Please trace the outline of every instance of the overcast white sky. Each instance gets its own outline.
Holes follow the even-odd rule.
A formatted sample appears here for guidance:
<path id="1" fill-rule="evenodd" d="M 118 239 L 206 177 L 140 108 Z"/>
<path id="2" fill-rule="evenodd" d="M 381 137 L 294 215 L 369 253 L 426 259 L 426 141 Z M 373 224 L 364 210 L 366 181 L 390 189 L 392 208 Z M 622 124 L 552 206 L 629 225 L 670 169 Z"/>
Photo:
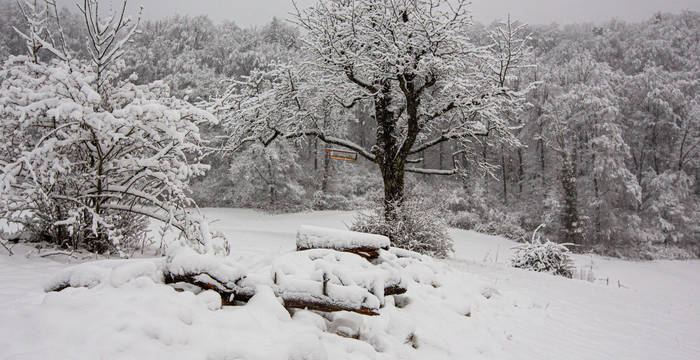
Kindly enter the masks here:
<path id="1" fill-rule="evenodd" d="M 576 22 L 600 22 L 615 18 L 626 20 L 639 20 L 648 18 L 657 11 L 676 12 L 685 9 L 700 11 L 700 0 L 472 0 L 472 10 L 474 18 L 478 21 L 486 23 L 503 18 L 510 12 L 512 18 L 532 24 L 546 24 L 554 22 L 562 24 Z M 265 24 L 274 16 L 285 19 L 293 9 L 291 0 L 129 0 L 129 4 L 132 8 L 140 4 L 144 6 L 144 16 L 149 19 L 158 19 L 177 14 L 201 15 L 206 14 L 215 20 L 232 20 L 242 26 L 255 26 Z M 301 7 L 312 5 L 316 0 L 297 0 L 297 4 Z M 107 3 L 121 4 L 120 0 L 101 0 Z M 59 0 L 59 3 L 72 4 L 76 0 Z"/>

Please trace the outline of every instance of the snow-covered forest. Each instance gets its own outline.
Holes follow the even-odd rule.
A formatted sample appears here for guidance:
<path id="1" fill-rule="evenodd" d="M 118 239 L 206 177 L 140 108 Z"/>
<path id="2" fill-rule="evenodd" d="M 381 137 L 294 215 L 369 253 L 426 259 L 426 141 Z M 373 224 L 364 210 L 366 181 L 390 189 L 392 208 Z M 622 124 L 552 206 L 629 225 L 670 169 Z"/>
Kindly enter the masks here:
<path id="1" fill-rule="evenodd" d="M 500 234 L 517 240 L 544 222 L 550 238 L 579 245 L 579 249 L 632 257 L 656 256 L 697 256 L 698 250 L 700 127 L 698 96 L 698 27 L 700 14 L 688 12 L 677 14 L 658 14 L 643 23 L 608 22 L 602 25 L 525 26 L 512 22 L 470 26 L 464 36 L 475 50 L 495 42 L 500 48 L 489 48 L 509 69 L 494 68 L 492 64 L 482 64 L 485 75 L 523 94 L 522 104 L 505 109 L 499 103 L 479 111 L 477 122 L 490 125 L 488 137 L 461 128 L 466 124 L 436 124 L 425 128 L 407 158 L 418 175 L 406 175 L 408 196 L 435 198 L 451 226 Z M 242 29 L 231 23 L 214 23 L 205 17 L 179 17 L 158 21 L 142 21 L 113 67 L 114 76 L 138 87 L 160 82 L 168 86 L 171 97 L 219 114 L 223 121 L 197 125 L 207 148 L 230 151 L 212 151 L 201 162 L 212 166 L 207 174 L 195 172 L 194 198 L 200 206 L 253 207 L 276 211 L 295 211 L 307 209 L 352 209 L 365 207 L 381 192 L 382 176 L 366 157 L 349 164 L 328 159 L 325 148 L 342 145 L 312 134 L 300 134 L 267 144 L 257 140 L 238 147 L 232 138 L 221 140 L 244 116 L 231 113 L 230 106 L 240 106 L 240 99 L 230 100 L 231 91 L 245 81 L 257 85 L 267 76 L 290 76 L 290 82 L 312 80 L 313 91 L 324 91 L 312 74 L 295 66 L 306 61 L 300 27 L 275 18 L 265 27 Z M 59 25 L 64 33 L 58 41 L 73 60 L 89 60 L 93 53 L 82 44 L 86 33 L 80 13 L 72 9 L 58 9 L 60 23 L 51 22 L 51 15 L 40 24 L 28 25 L 47 14 L 6 1 L 2 7 L 2 33 L 0 57 L 29 53 L 45 62 L 61 57 L 37 40 L 33 50 L 26 42 L 29 31 L 55 38 Z M 367 154 L 376 142 L 376 121 L 370 99 L 344 92 L 309 105 L 317 133 L 349 140 Z M 282 116 L 271 103 L 269 117 Z M 460 79 L 468 87 L 473 79 Z"/>
<path id="2" fill-rule="evenodd" d="M 70 8 L 49 0 L 0 0 L 0 358 L 92 358 L 302 359 L 621 358 L 692 358 L 698 354 L 697 274 L 700 254 L 700 12 L 657 13 L 644 21 L 527 25 L 509 16 L 485 25 L 474 21 L 468 0 L 321 0 L 257 27 L 241 27 L 232 21 L 215 22 L 206 16 L 178 16 L 154 20 L 122 1 L 79 0 Z"/>
<path id="3" fill-rule="evenodd" d="M 500 98 L 473 110 L 473 122 L 453 123 L 444 116 L 421 130 L 405 160 L 407 197 L 430 198 L 451 226 L 521 239 L 542 223 L 549 238 L 578 245 L 575 249 L 635 258 L 662 257 L 696 257 L 699 250 L 700 156 L 698 13 L 686 12 L 678 14 L 659 13 L 644 22 L 537 26 L 522 26 L 516 20 L 483 25 L 453 25 L 468 45 L 481 52 L 486 46 L 497 63 L 474 57 L 483 73 L 469 79 L 453 78 L 471 91 L 494 83 L 518 93 L 517 104 L 504 105 Z M 125 81 L 137 87 L 167 86 L 172 100 L 216 115 L 220 121 L 199 122 L 196 143 L 205 145 L 200 162 L 211 166 L 209 171 L 192 170 L 193 197 L 199 206 L 252 207 L 278 212 L 314 209 L 361 209 L 382 197 L 382 175 L 371 152 L 377 141 L 377 122 L 371 99 L 354 89 L 338 89 L 334 83 L 302 65 L 309 61 L 336 61 L 310 57 L 304 27 L 321 25 L 275 19 L 260 28 L 241 28 L 232 23 L 215 23 L 203 16 L 140 22 L 110 70 L 116 81 Z M 34 30 L 24 17 L 41 16 L 8 1 L 2 4 L 0 57 L 33 53 L 40 61 L 49 62 L 61 57 L 37 41 L 33 50 L 25 38 L 32 30 L 54 37 L 73 61 L 88 61 L 93 53 L 83 45 L 86 33 L 81 14 L 73 9 L 59 9 L 60 24 L 48 19 Z M 290 124 L 280 103 L 290 99 L 264 99 L 267 112 L 261 117 L 255 104 L 248 103 L 251 112 L 238 112 L 246 92 L 268 80 L 282 87 L 285 75 L 308 96 L 325 91 L 324 86 L 335 87 L 329 99 L 309 98 L 302 111 L 313 116 L 312 127 L 291 129 L 274 141 L 252 141 L 236 145 L 245 131 L 251 132 L 274 116 L 282 127 Z M 326 148 L 346 148 L 329 138 L 343 139 L 357 146 L 359 161 L 350 163 L 328 159 Z M 430 104 L 421 104 L 420 112 L 434 111 L 452 95 L 434 93 Z M 18 60 L 5 60 L 4 71 Z M 257 116 L 258 123 L 249 122 L 247 117 Z M 58 25 L 64 34 L 57 39 Z"/>

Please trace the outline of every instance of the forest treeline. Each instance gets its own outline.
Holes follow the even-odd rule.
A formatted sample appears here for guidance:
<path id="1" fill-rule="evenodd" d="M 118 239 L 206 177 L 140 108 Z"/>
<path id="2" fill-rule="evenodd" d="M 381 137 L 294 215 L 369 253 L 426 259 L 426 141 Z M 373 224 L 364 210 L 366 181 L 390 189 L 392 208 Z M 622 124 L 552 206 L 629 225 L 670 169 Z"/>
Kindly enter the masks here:
<path id="1" fill-rule="evenodd" d="M 422 197 L 441 210 L 452 226 L 524 239 L 542 223 L 549 239 L 576 244 L 578 250 L 636 258 L 671 257 L 698 257 L 700 251 L 700 14 L 689 11 L 678 14 L 657 14 L 644 22 L 630 23 L 615 20 L 599 25 L 589 24 L 530 26 L 528 65 L 517 70 L 515 84 L 537 84 L 527 95 L 527 105 L 521 111 L 504 113 L 518 141 L 512 144 L 485 137 L 474 138 L 466 153 L 451 140 L 425 151 L 415 159 L 417 167 L 449 170 L 458 163 L 463 172 L 449 177 L 409 175 L 408 196 Z M 278 19 L 258 28 L 242 28 L 231 22 L 216 23 L 205 17 L 175 17 L 157 21 L 141 21 L 139 32 L 118 65 L 121 75 L 143 85 L 162 79 L 174 95 L 195 105 L 210 106 L 234 84 L 257 70 L 270 69 L 299 57 L 300 32 L 294 25 Z M 213 152 L 206 160 L 213 169 L 193 182 L 194 197 L 200 206 L 255 207 L 275 211 L 366 208 L 382 189 L 381 175 L 367 161 L 345 162 L 328 159 L 325 144 L 313 137 L 264 144 L 254 143 L 226 153 Z M 5 1 L 0 4 L 0 59 L 27 53 L 26 43 L 13 28 L 27 27 L 15 2 Z M 335 129 L 364 148 L 371 147 L 374 141 L 372 113 L 361 103 L 352 108 L 353 121 Z M 81 49 L 82 18 L 73 10 L 63 10 L 63 30 L 76 49 Z M 475 43 L 487 45 L 489 34 L 498 24 L 472 26 L 471 38 Z M 214 150 L 224 129 L 209 124 L 200 130 Z M 88 58 L 89 54 L 77 52 L 75 58 Z M 330 120 L 327 126 L 339 126 Z"/>

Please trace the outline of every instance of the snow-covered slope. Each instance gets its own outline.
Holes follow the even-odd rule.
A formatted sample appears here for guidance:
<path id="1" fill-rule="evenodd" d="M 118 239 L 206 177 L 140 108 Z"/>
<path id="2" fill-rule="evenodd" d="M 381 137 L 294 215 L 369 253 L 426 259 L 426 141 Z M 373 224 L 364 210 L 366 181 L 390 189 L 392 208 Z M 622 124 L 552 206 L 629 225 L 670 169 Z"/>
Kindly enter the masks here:
<path id="1" fill-rule="evenodd" d="M 137 263 L 157 260 L 101 260 L 90 265 L 119 275 L 119 281 L 47 294 L 42 291 L 49 278 L 69 265 L 49 260 L 18 256 L 8 257 L 0 250 L 0 359 L 157 359 L 481 359 L 700 359 L 700 261 L 663 261 L 639 263 L 589 256 L 576 256 L 576 266 L 585 273 L 592 271 L 599 280 L 592 283 L 514 269 L 507 265 L 514 243 L 499 237 L 488 236 L 468 231 L 452 230 L 455 246 L 454 258 L 405 270 L 416 281 L 399 301 L 389 300 L 378 318 L 340 312 L 326 318 L 304 310 L 290 316 L 269 291 L 261 290 L 247 305 L 220 309 L 215 294 L 178 292 L 144 275 L 127 282 L 118 267 L 148 268 Z M 220 219 L 211 226 L 227 235 L 233 243 L 232 261 L 248 268 L 257 268 L 294 249 L 296 228 L 302 224 L 344 229 L 352 220 L 352 212 L 318 212 L 272 216 L 245 209 L 204 209 L 210 218 Z"/>

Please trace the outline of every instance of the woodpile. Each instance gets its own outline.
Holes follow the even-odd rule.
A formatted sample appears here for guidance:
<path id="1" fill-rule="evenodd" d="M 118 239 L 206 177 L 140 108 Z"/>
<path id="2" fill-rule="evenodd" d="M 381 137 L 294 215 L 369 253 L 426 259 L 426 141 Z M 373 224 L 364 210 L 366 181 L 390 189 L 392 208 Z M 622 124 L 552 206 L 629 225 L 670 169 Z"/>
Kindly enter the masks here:
<path id="1" fill-rule="evenodd" d="M 366 315 L 378 315 L 386 296 L 403 294 L 407 291 L 400 272 L 401 267 L 382 261 L 380 254 L 388 249 L 389 243 L 387 238 L 381 236 L 307 226 L 302 226 L 297 233 L 297 250 L 274 259 L 269 266 L 248 272 L 220 257 L 199 254 L 190 249 L 183 249 L 168 258 L 158 270 L 163 282 L 180 291 L 194 291 L 211 290 L 220 294 L 223 306 L 233 306 L 245 304 L 253 297 L 260 286 L 270 287 L 287 309 L 307 309 L 325 312 L 348 311 Z M 68 287 L 87 286 L 68 277 L 63 281 L 59 281 L 52 287 L 48 287 L 46 291 L 59 291 Z M 88 283 L 93 287 L 99 279 Z"/>

